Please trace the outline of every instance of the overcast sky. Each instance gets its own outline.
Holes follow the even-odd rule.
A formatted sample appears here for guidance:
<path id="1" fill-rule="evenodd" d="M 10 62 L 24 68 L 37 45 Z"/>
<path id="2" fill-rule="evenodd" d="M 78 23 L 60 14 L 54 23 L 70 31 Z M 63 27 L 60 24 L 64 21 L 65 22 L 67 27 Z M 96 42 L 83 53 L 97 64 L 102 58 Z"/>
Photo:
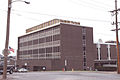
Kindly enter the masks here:
<path id="1" fill-rule="evenodd" d="M 29 28 L 40 24 L 47 21 L 54 19 L 54 18 L 68 20 L 81 22 L 79 23 L 84 26 L 88 26 L 93 27 L 94 33 L 94 42 L 98 42 L 99 38 L 103 40 L 103 42 L 110 40 L 116 40 L 115 36 L 115 32 L 110 31 L 110 30 L 115 28 L 115 26 L 111 25 L 115 18 L 114 17 L 116 16 L 111 16 L 111 14 L 112 13 L 108 12 L 115 9 L 114 1 L 116 0 L 27 0 L 25 1 L 30 1 L 30 3 L 29 5 L 22 2 L 18 2 L 12 3 L 11 19 L 10 26 L 10 33 L 9 46 L 10 46 L 15 49 L 15 53 L 11 53 L 14 55 L 16 54 L 17 47 L 18 37 L 19 36 L 26 34 L 25 31 L 25 30 Z M 1 54 L 5 46 L 6 30 L 6 25 L 7 17 L 6 19 L 7 13 L 7 7 L 8 3 L 6 2 L 9 0 L 0 0 L 0 52 Z M 118 0 L 118 8 L 120 8 L 120 0 Z M 118 15 L 118 18 L 120 18 L 120 15 Z"/>

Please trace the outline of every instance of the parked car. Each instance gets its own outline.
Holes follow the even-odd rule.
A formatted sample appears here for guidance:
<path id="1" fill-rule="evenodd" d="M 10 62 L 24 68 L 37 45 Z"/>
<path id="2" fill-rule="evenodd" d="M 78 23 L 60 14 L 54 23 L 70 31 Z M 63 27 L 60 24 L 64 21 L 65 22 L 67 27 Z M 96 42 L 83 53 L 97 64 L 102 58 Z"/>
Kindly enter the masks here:
<path id="1" fill-rule="evenodd" d="M 28 70 L 24 68 L 20 68 L 19 70 L 18 68 L 18 72 L 28 72 Z"/>
<path id="2" fill-rule="evenodd" d="M 7 72 L 10 72 L 8 73 L 13 74 L 14 69 L 14 65 L 12 65 L 8 64 L 7 67 Z M 0 71 L 1 75 L 3 72 L 3 68 L 4 62 L 2 61 L 0 61 Z"/>

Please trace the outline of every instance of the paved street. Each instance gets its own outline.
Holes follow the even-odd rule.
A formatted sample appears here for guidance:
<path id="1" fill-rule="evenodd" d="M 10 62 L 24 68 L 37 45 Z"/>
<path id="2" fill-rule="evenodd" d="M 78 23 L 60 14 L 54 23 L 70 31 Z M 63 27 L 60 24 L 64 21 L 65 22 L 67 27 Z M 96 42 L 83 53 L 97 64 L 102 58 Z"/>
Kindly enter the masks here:
<path id="1" fill-rule="evenodd" d="M 34 72 L 20 73 L 15 73 L 11 75 L 10 74 L 6 75 L 8 76 L 8 79 L 6 80 L 120 80 L 120 74 L 118 74 L 115 72 L 96 72 L 82 71 L 76 71 L 78 72 L 74 71 L 76 72 Z M 2 75 L 0 75 L 0 80 L 2 80 L 1 77 L 2 79 Z"/>

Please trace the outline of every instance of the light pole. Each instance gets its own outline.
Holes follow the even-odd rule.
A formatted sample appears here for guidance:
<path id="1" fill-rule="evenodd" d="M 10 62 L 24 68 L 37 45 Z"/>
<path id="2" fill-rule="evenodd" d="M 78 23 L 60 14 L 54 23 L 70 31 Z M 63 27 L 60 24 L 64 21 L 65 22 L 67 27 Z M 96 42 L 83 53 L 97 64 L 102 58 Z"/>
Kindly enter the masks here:
<path id="1" fill-rule="evenodd" d="M 3 73 L 3 79 L 6 79 L 7 77 L 6 73 L 7 75 L 7 64 L 8 50 L 9 41 L 9 37 L 10 23 L 10 18 L 11 6 L 13 2 L 22 1 L 20 2 L 25 2 L 26 4 L 30 4 L 30 2 L 19 0 L 14 1 L 10 0 L 8 0 L 8 7 L 7 18 L 7 22 L 6 35 L 6 39 L 4 53 L 4 60 Z"/>

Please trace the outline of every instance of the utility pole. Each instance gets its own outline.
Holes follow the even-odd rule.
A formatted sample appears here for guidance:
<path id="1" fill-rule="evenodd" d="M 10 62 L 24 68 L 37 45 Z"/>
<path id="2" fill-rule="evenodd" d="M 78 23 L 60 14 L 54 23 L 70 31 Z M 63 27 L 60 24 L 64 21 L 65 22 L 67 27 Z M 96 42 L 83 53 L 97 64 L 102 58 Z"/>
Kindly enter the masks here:
<path id="1" fill-rule="evenodd" d="M 7 62 L 8 52 L 9 38 L 10 24 L 10 18 L 11 8 L 11 4 L 14 2 L 19 2 L 17 1 L 23 2 L 27 4 L 30 4 L 30 2 L 25 1 L 21 0 L 17 0 L 13 1 L 12 0 L 8 0 L 8 6 L 7 19 L 7 23 L 6 36 L 6 40 L 4 52 L 4 60 L 3 73 L 3 79 L 6 79 L 7 77 Z"/>
<path id="2" fill-rule="evenodd" d="M 117 17 L 118 13 L 117 4 L 117 0 L 115 0 L 115 14 L 116 26 L 116 36 L 117 48 L 117 73 L 120 74 L 120 63 L 119 50 L 119 45 L 118 32 L 118 21 Z"/>
<path id="3" fill-rule="evenodd" d="M 4 52 L 4 60 L 3 73 L 3 79 L 6 79 L 7 77 L 7 63 L 8 51 L 9 39 L 9 35 L 10 23 L 10 19 L 11 5 L 11 0 L 8 0 L 8 6 L 7 19 L 7 23 L 6 36 L 6 40 Z"/>
<path id="4" fill-rule="evenodd" d="M 117 49 L 117 73 L 120 74 L 120 58 L 119 49 L 119 45 L 118 32 L 118 20 L 117 16 L 118 18 L 118 13 L 119 9 L 117 7 L 117 0 L 115 0 L 115 10 L 111 11 L 110 12 L 114 13 L 115 11 L 115 23 L 113 21 L 113 26 L 115 24 L 116 26 L 116 30 L 115 28 L 116 33 L 116 37 Z"/>

